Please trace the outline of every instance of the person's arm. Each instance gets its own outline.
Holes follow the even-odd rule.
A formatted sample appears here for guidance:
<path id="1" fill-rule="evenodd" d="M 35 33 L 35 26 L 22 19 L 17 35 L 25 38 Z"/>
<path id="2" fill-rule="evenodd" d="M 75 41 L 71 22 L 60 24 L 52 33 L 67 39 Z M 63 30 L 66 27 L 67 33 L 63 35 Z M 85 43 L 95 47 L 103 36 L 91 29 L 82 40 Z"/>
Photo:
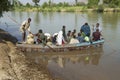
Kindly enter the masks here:
<path id="1" fill-rule="evenodd" d="M 23 27 L 25 27 L 26 22 L 25 20 L 22 24 Z"/>
<path id="2" fill-rule="evenodd" d="M 27 30 L 29 31 L 27 32 L 32 32 L 30 30 L 30 26 Z"/>
<path id="3" fill-rule="evenodd" d="M 95 30 L 95 26 L 93 24 L 92 27 L 93 25 L 92 30 L 94 31 Z"/>

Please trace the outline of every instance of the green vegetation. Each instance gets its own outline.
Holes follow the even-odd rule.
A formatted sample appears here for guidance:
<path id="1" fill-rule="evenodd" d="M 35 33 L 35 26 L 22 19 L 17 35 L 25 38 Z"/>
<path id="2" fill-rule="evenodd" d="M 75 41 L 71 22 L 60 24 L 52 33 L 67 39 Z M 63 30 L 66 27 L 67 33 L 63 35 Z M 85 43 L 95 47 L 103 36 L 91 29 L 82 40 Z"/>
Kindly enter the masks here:
<path id="1" fill-rule="evenodd" d="M 11 5 L 10 4 L 9 0 L 1 0 L 0 5 L 0 17 L 1 17 L 4 11 L 8 11 Z"/>
<path id="2" fill-rule="evenodd" d="M 48 0 L 48 2 L 44 2 L 42 5 L 38 5 L 38 2 L 40 2 L 40 0 L 31 0 L 34 1 L 32 2 L 36 4 L 32 5 L 28 3 L 27 3 L 23 5 L 20 1 L 16 0 L 12 0 L 13 2 L 11 5 L 12 5 L 11 10 L 20 11 L 38 11 L 47 12 L 45 11 L 52 12 L 50 11 L 57 12 L 79 12 L 92 11 L 105 12 L 103 11 L 108 12 L 112 12 L 110 11 L 114 12 L 112 11 L 116 12 L 120 12 L 120 0 L 88 0 L 88 3 L 86 4 L 82 2 L 80 2 L 77 0 L 75 0 L 75 3 L 71 4 L 64 2 L 57 3 L 53 3 L 52 0 Z M 8 6 L 11 6 L 7 4 L 9 4 L 9 3 L 5 3 L 5 1 L 7 1 L 8 2 L 8 0 L 3 1 L 0 1 L 3 3 L 0 3 L 0 4 L 5 5 L 7 6 L 2 6 L 0 5 L 1 6 L 0 9 L 0 15 L 1 15 L 3 11 L 8 11 L 8 9 L 9 11 Z"/>
<path id="3" fill-rule="evenodd" d="M 38 6 L 38 3 L 41 1 L 39 0 L 31 0 L 36 4 L 34 5 Z"/>

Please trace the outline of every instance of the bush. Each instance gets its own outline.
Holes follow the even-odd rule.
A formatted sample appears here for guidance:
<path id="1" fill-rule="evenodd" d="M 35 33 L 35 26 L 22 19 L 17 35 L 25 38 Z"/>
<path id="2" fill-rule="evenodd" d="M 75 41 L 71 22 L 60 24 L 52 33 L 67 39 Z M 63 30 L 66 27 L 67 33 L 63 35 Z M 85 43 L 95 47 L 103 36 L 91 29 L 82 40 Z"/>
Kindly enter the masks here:
<path id="1" fill-rule="evenodd" d="M 104 10 L 104 6 L 103 5 L 99 5 L 97 11 L 99 12 L 103 12 Z"/>
<path id="2" fill-rule="evenodd" d="M 48 7 L 50 5 L 46 2 L 44 2 L 42 6 L 42 8 Z"/>
<path id="3" fill-rule="evenodd" d="M 83 2 L 79 2 L 75 5 L 78 6 L 85 6 L 87 5 Z"/>

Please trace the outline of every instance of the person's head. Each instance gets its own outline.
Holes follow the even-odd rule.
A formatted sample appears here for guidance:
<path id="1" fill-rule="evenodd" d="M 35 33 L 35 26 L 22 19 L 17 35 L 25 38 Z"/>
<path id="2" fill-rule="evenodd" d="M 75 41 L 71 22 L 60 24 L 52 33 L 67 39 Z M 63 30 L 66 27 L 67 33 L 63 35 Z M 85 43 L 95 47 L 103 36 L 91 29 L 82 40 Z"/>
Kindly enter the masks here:
<path id="1" fill-rule="evenodd" d="M 88 25 L 88 23 L 85 23 L 85 25 Z"/>
<path id="2" fill-rule="evenodd" d="M 79 34 L 78 32 L 78 36 L 81 36 L 80 32 Z"/>
<path id="3" fill-rule="evenodd" d="M 73 38 L 76 38 L 75 34 L 74 36 L 73 34 Z"/>
<path id="4" fill-rule="evenodd" d="M 96 32 L 99 32 L 99 29 L 96 29 Z"/>
<path id="5" fill-rule="evenodd" d="M 71 33 L 71 30 L 69 30 L 68 33 Z"/>
<path id="6" fill-rule="evenodd" d="M 99 27 L 99 23 L 98 24 L 97 22 L 96 27 Z"/>
<path id="7" fill-rule="evenodd" d="M 76 33 L 76 29 L 74 29 L 73 32 Z"/>
<path id="8" fill-rule="evenodd" d="M 83 31 L 81 28 L 80 30 L 81 34 Z"/>
<path id="9" fill-rule="evenodd" d="M 42 33 L 43 31 L 41 29 L 37 32 Z"/>
<path id="10" fill-rule="evenodd" d="M 31 18 L 28 18 L 28 22 L 30 23 L 31 22 Z"/>
<path id="11" fill-rule="evenodd" d="M 67 26 L 63 25 L 63 29 L 64 28 Z"/>

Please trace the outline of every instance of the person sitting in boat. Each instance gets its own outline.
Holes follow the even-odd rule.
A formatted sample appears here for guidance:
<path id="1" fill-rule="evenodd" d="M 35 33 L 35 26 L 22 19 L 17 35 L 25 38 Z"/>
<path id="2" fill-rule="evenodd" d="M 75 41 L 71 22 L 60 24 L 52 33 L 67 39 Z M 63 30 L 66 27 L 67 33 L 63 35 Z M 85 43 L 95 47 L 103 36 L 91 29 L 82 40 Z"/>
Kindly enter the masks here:
<path id="1" fill-rule="evenodd" d="M 80 30 L 80 33 L 83 38 L 85 38 L 86 34 L 82 31 L 84 30 Z"/>
<path id="2" fill-rule="evenodd" d="M 48 38 L 46 39 L 51 39 L 51 37 L 50 33 L 44 33 L 44 35 Z"/>
<path id="3" fill-rule="evenodd" d="M 79 43 L 79 42 L 75 35 L 74 34 L 69 43 L 70 44 L 74 44 Z"/>
<path id="4" fill-rule="evenodd" d="M 57 43 L 57 39 L 58 33 L 54 33 L 52 37 L 52 43 L 55 44 Z"/>
<path id="5" fill-rule="evenodd" d="M 28 33 L 26 43 L 29 44 L 34 44 L 35 43 L 34 36 L 30 31 L 29 34 Z"/>
<path id="6" fill-rule="evenodd" d="M 70 29 L 67 34 L 67 41 L 70 42 L 71 37 L 72 39 L 72 33 Z"/>
<path id="7" fill-rule="evenodd" d="M 75 35 L 76 37 L 76 29 L 74 29 L 71 36 L 73 37 Z"/>
<path id="8" fill-rule="evenodd" d="M 80 43 L 84 42 L 84 37 L 82 36 L 81 35 L 79 32 L 77 38 Z"/>
<path id="9" fill-rule="evenodd" d="M 93 25 L 93 32 L 96 32 L 97 29 L 99 29 L 99 32 L 102 32 L 102 28 L 101 28 L 99 23 L 96 23 L 96 26 Z"/>
<path id="10" fill-rule="evenodd" d="M 81 29 L 85 34 L 86 36 L 90 37 L 91 30 L 90 29 L 90 25 L 89 27 L 88 23 L 86 23 L 81 27 L 80 31 Z"/>
<path id="11" fill-rule="evenodd" d="M 94 38 L 91 40 L 95 41 L 100 40 L 101 34 L 99 31 L 99 29 L 96 29 L 96 32 L 93 32 L 92 37 Z"/>
<path id="12" fill-rule="evenodd" d="M 46 40 L 47 38 L 44 34 L 42 30 L 40 29 L 37 34 L 34 34 L 38 37 L 37 40 L 38 44 L 42 43 L 46 44 Z"/>
<path id="13" fill-rule="evenodd" d="M 57 36 L 57 45 L 62 45 L 66 43 L 66 41 L 64 39 L 63 35 L 63 31 L 62 30 L 60 31 L 59 32 Z"/>
<path id="14" fill-rule="evenodd" d="M 48 38 L 47 41 L 46 45 L 50 46 L 53 45 L 52 42 L 51 38 Z"/>
<path id="15" fill-rule="evenodd" d="M 90 38 L 87 36 L 85 36 L 84 41 L 85 42 L 90 42 Z"/>

